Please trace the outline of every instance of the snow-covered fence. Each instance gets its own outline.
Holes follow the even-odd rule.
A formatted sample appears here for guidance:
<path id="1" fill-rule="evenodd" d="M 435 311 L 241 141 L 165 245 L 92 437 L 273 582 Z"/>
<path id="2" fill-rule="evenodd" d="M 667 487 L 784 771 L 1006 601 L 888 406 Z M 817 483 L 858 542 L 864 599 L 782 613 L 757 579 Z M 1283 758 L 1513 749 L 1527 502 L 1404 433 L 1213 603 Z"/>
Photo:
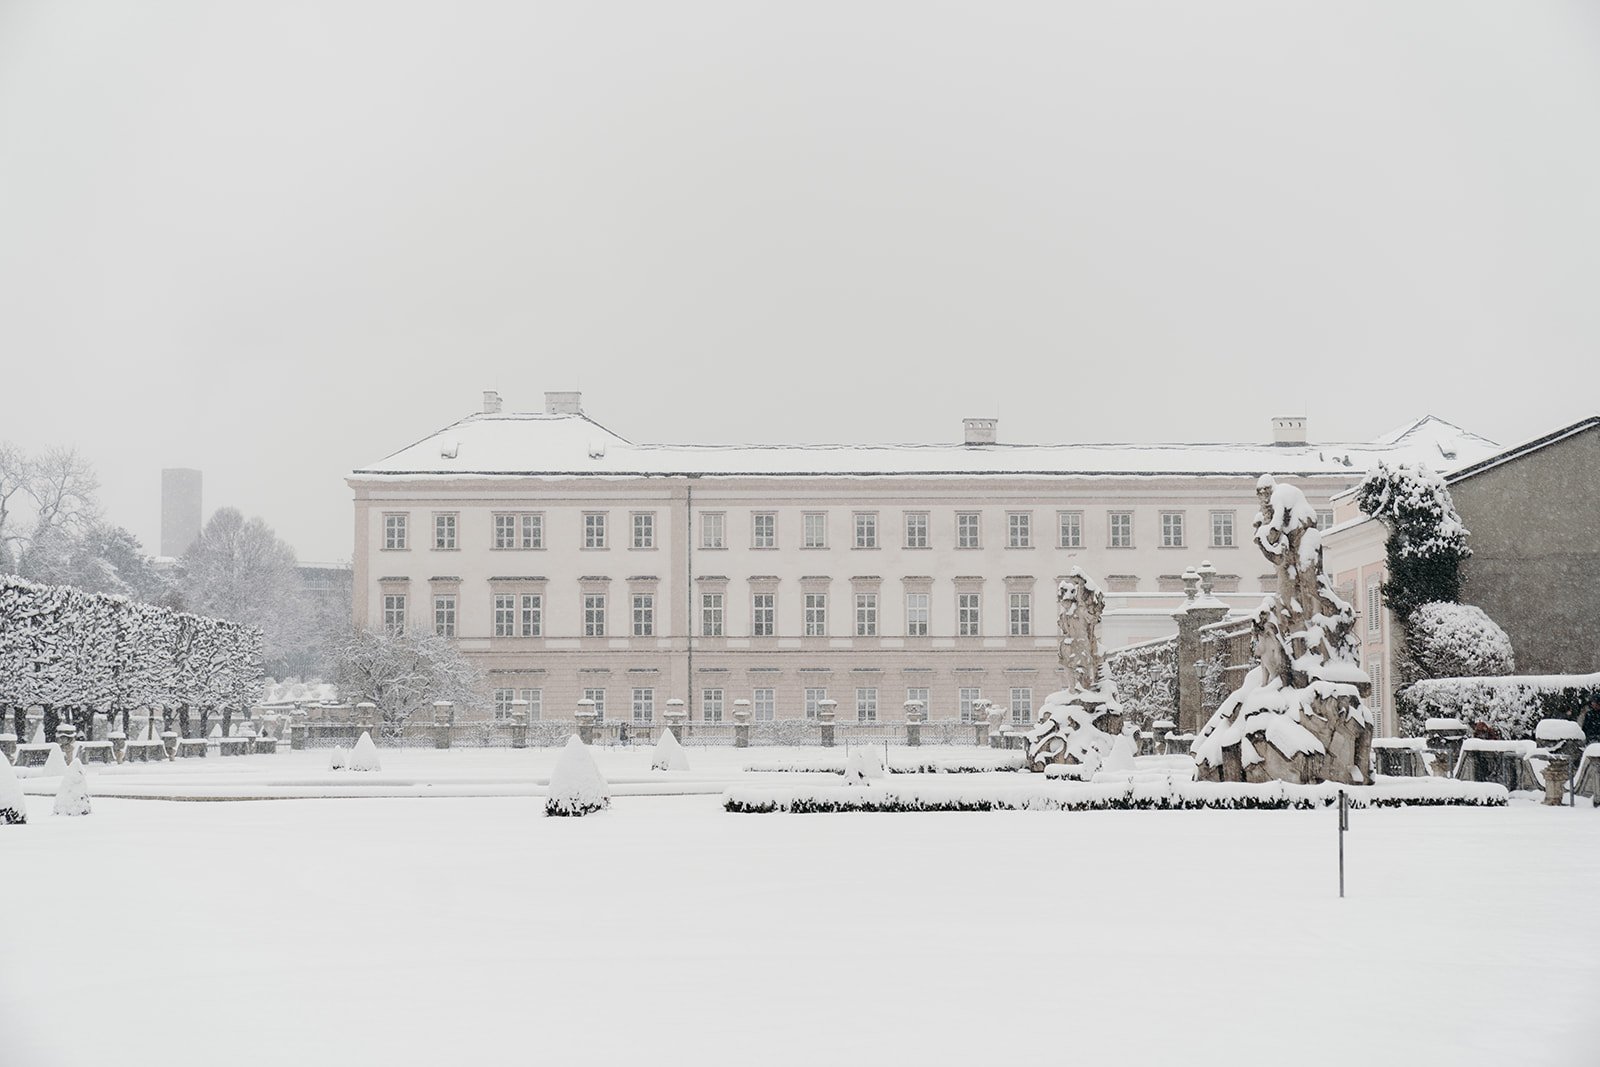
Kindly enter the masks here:
<path id="1" fill-rule="evenodd" d="M 1259 663 L 1253 645 L 1253 624 L 1232 618 L 1200 628 L 1202 656 L 1197 667 L 1201 677 L 1203 719 L 1208 719 L 1230 693 L 1237 689 L 1247 673 Z"/>
<path id="2" fill-rule="evenodd" d="M 1178 640 L 1176 636 L 1128 646 L 1106 653 L 1103 658 L 1103 669 L 1115 683 L 1117 700 L 1132 721 L 1148 724 L 1157 720 L 1177 718 L 1178 696 Z"/>
<path id="3" fill-rule="evenodd" d="M 1419 734 L 1429 718 L 1453 718 L 1469 724 L 1484 722 L 1507 740 L 1530 739 L 1540 718 L 1563 718 L 1582 721 L 1589 740 L 1600 740 L 1600 673 L 1575 675 L 1515 675 L 1469 678 L 1442 678 L 1417 681 L 1396 693 L 1402 734 Z"/>
<path id="4" fill-rule="evenodd" d="M 53 734 L 58 716 L 88 732 L 94 712 L 126 714 L 132 708 L 179 709 L 186 718 L 188 710 L 248 710 L 262 689 L 261 633 L 253 628 L 66 586 L 42 585 L 0 575 L 0 712 L 10 711 L 10 721 L 0 723 L 0 731 L 22 735 L 25 709 L 36 706 L 43 709 L 46 734 Z"/>

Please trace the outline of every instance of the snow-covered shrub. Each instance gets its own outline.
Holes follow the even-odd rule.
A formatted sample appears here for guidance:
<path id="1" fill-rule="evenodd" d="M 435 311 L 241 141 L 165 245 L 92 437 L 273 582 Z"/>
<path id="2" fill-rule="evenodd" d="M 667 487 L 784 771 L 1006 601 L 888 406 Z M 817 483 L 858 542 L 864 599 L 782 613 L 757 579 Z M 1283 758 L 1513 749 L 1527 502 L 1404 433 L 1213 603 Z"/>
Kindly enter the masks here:
<path id="1" fill-rule="evenodd" d="M 1422 605 L 1412 612 L 1405 624 L 1405 654 L 1402 666 L 1402 679 L 1407 682 L 1428 678 L 1455 678 L 1509 675 L 1515 671 L 1515 659 L 1510 640 L 1504 631 L 1478 607 L 1450 602 L 1431 602 Z"/>
<path id="2" fill-rule="evenodd" d="M 1483 725 L 1503 740 L 1529 739 L 1538 721 L 1545 718 L 1579 719 L 1591 707 L 1600 706 L 1600 673 L 1584 675 L 1518 675 L 1483 678 L 1444 678 L 1421 680 L 1403 688 L 1396 694 L 1402 732 L 1413 735 L 1423 733 L 1428 719 L 1453 718 L 1472 726 Z M 1600 735 L 1600 715 L 1589 714 L 1585 720 L 1589 737 Z"/>
<path id="3" fill-rule="evenodd" d="M 430 630 L 409 629 L 396 633 L 385 630 L 354 628 L 339 637 L 332 646 L 340 693 L 346 700 L 376 704 L 384 737 L 395 738 L 403 735 L 410 717 L 442 700 L 465 706 L 477 700 L 485 678 L 481 670 L 463 655 L 455 641 L 437 635 Z"/>
<path id="4" fill-rule="evenodd" d="M 19 781 L 9 761 L 0 754 L 0 826 L 11 825 L 18 825 L 26 823 L 26 805 Z"/>
<path id="5" fill-rule="evenodd" d="M 368 731 L 363 731 L 346 762 L 347 769 L 354 771 L 381 771 L 378 750 Z"/>
<path id="6" fill-rule="evenodd" d="M 328 766 L 330 771 L 347 769 L 349 761 L 349 752 L 341 746 L 336 745 L 330 752 Z"/>
<path id="7" fill-rule="evenodd" d="M 846 784 L 863 784 L 869 781 L 884 778 L 887 773 L 883 753 L 876 746 L 868 745 L 852 746 L 847 753 L 843 773 Z"/>
<path id="8" fill-rule="evenodd" d="M 49 749 L 45 763 L 39 774 L 44 777 L 56 777 L 66 775 L 69 769 L 66 763 L 60 745 L 52 744 Z"/>
<path id="9" fill-rule="evenodd" d="M 574 734 L 569 739 L 558 760 L 550 781 L 545 811 L 548 816 L 582 816 L 609 807 L 609 785 L 599 769 L 589 748 Z"/>
<path id="10" fill-rule="evenodd" d="M 669 771 L 686 771 L 690 769 L 687 755 L 670 729 L 663 729 L 654 747 L 652 762 L 652 770 Z"/>
<path id="11" fill-rule="evenodd" d="M 1148 729 L 1149 723 L 1159 719 L 1176 719 L 1178 686 L 1177 638 L 1173 638 L 1131 646 L 1107 653 L 1103 659 L 1102 670 L 1115 684 L 1117 700 L 1128 718 Z"/>
<path id="12" fill-rule="evenodd" d="M 91 813 L 90 799 L 85 771 L 81 760 L 75 759 L 63 776 L 55 798 L 53 814 L 71 816 L 87 815 Z"/>
<path id="13" fill-rule="evenodd" d="M 1468 532 L 1456 510 L 1443 478 L 1425 466 L 1401 465 L 1392 469 L 1382 462 L 1357 487 L 1357 504 L 1362 512 L 1383 522 L 1388 529 L 1386 555 L 1389 577 L 1382 590 L 1390 609 L 1403 621 L 1421 605 L 1438 601 L 1459 601 L 1460 565 L 1471 554 L 1467 544 Z"/>

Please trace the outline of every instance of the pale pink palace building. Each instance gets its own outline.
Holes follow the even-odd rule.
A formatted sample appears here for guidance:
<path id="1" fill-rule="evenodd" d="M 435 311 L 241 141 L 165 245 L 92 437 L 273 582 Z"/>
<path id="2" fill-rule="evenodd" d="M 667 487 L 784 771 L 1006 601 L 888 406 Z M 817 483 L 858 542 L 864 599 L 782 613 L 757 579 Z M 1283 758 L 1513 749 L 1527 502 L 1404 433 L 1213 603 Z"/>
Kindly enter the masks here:
<path id="1" fill-rule="evenodd" d="M 1378 462 L 1420 461 L 1446 471 L 1489 456 L 1493 443 L 1431 416 L 1366 443 L 1309 443 L 1304 418 L 1273 418 L 1269 443 L 1002 444 L 994 419 L 967 419 L 960 443 L 896 445 L 696 445 L 635 443 L 586 416 L 575 392 L 552 392 L 539 413 L 503 412 L 498 394 L 485 393 L 483 409 L 350 475 L 355 507 L 354 612 L 358 624 L 432 628 L 452 638 L 487 671 L 493 696 L 481 713 L 504 715 L 515 699 L 528 700 L 533 715 L 567 719 L 586 698 L 605 719 L 659 721 L 669 699 L 685 701 L 692 722 L 730 722 L 736 701 L 748 701 L 755 720 L 809 717 L 831 700 L 841 721 L 902 720 L 905 701 L 922 700 L 930 719 L 969 718 L 974 701 L 985 698 L 1027 721 L 1044 695 L 1058 687 L 1054 589 L 1075 565 L 1098 580 L 1108 594 L 1103 639 L 1108 648 L 1171 634 L 1185 570 L 1208 560 L 1218 573 L 1217 596 L 1244 615 L 1260 603 L 1267 566 L 1250 541 L 1257 478 L 1264 473 L 1298 484 L 1332 524 L 1332 500 Z"/>

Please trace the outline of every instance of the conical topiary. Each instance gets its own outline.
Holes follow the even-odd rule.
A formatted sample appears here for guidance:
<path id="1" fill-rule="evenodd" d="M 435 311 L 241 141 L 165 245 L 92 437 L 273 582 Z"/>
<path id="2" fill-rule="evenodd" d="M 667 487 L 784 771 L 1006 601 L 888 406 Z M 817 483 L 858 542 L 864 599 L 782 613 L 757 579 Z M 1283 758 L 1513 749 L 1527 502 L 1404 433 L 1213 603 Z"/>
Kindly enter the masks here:
<path id="1" fill-rule="evenodd" d="M 688 771 L 690 768 L 686 752 L 676 738 L 672 730 L 664 728 L 654 748 L 652 763 L 652 770 L 672 771 Z"/>
<path id="2" fill-rule="evenodd" d="M 368 731 L 363 732 L 346 762 L 347 768 L 354 771 L 380 771 L 381 767 L 377 748 Z"/>
<path id="3" fill-rule="evenodd" d="M 82 761 L 75 759 L 63 777 L 56 796 L 53 814 L 58 815 L 77 816 L 91 814 L 91 808 L 87 780 Z"/>
<path id="4" fill-rule="evenodd" d="M 558 760 L 551 778 L 545 813 L 550 816 L 582 816 L 609 807 L 609 785 L 599 769 L 588 747 L 575 735 L 570 737 Z"/>
<path id="5" fill-rule="evenodd" d="M 26 804 L 20 784 L 11 765 L 4 757 L 0 755 L 0 826 L 9 825 L 20 825 L 26 823 Z"/>

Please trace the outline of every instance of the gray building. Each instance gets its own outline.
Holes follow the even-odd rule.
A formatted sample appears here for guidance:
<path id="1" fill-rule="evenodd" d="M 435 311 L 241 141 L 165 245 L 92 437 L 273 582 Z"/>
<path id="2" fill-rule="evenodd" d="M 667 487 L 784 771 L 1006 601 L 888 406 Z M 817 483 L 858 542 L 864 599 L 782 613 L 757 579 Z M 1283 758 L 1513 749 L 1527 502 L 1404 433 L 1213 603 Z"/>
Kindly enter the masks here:
<path id="1" fill-rule="evenodd" d="M 200 535 L 202 520 L 202 472 L 196 469 L 180 468 L 167 468 L 162 470 L 162 506 L 159 554 L 164 557 L 180 557 L 193 545 Z"/>

